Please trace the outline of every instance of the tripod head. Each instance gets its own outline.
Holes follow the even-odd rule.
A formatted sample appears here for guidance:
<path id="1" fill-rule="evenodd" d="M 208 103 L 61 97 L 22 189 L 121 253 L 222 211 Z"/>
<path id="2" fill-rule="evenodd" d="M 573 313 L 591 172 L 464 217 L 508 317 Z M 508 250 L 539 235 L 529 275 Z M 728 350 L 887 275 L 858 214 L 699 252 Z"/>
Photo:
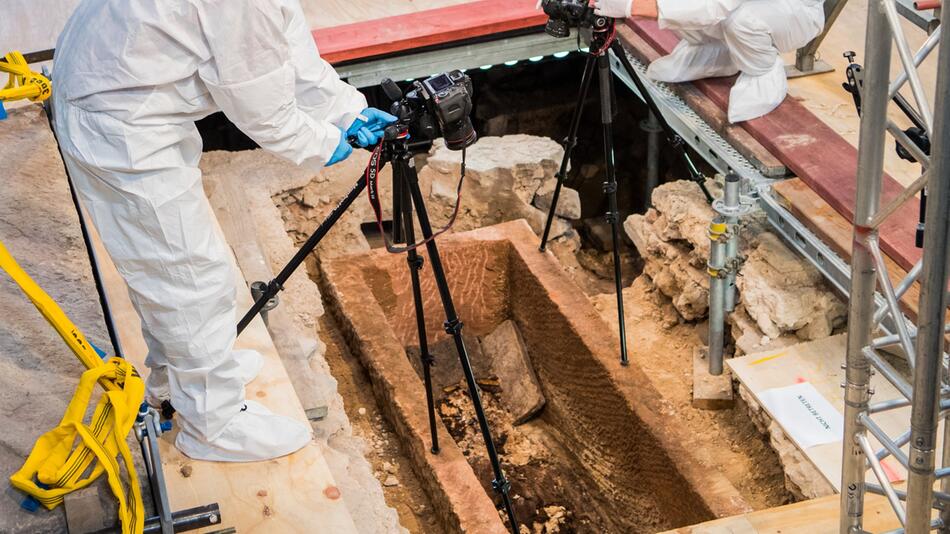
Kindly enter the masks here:
<path id="1" fill-rule="evenodd" d="M 612 24 L 614 19 L 597 15 L 589 4 L 588 0 L 543 0 L 541 4 L 543 11 L 549 18 L 545 27 L 545 32 L 549 35 L 556 38 L 564 38 L 569 37 L 571 28 L 588 28 L 595 32 L 602 31 Z"/>

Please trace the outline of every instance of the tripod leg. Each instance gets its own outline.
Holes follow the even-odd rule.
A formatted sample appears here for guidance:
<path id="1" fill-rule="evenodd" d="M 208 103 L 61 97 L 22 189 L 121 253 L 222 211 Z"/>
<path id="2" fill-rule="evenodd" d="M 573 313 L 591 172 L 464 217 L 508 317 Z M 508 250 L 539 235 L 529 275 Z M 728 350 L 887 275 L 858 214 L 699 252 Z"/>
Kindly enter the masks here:
<path id="1" fill-rule="evenodd" d="M 431 440 L 431 451 L 434 455 L 440 452 L 438 437 L 431 372 L 431 367 L 434 362 L 428 348 L 425 318 L 419 274 L 423 268 L 424 260 L 415 249 L 409 249 L 407 259 L 410 271 L 414 305 L 417 324 L 421 363 L 423 371 Z M 402 230 L 399 235 L 405 238 L 406 245 L 410 245 L 415 242 L 415 238 L 413 224 L 412 203 L 404 173 L 400 165 L 394 165 L 393 170 L 396 190 L 395 197 L 400 199 L 399 204 L 399 212 L 394 213 L 394 219 L 400 212 L 402 217 Z"/>
<path id="2" fill-rule="evenodd" d="M 630 62 L 622 45 L 619 41 L 613 41 L 610 48 L 618 58 L 652 113 L 658 120 L 671 146 L 678 151 L 681 158 L 686 166 L 692 180 L 698 184 L 709 204 L 715 200 L 705 184 L 705 178 L 695 165 L 686 148 L 684 139 L 673 130 L 667 121 L 650 93 L 645 86 L 639 74 Z"/>
<path id="3" fill-rule="evenodd" d="M 518 534 L 519 530 L 509 494 L 510 484 L 504 475 L 491 433 L 488 421 L 483 408 L 478 388 L 469 358 L 461 334 L 463 325 L 458 317 L 447 281 L 436 242 L 432 239 L 426 245 L 433 274 L 437 284 L 446 316 L 445 329 L 453 338 L 486 447 L 489 460 L 493 470 L 494 478 L 492 485 L 495 491 L 501 496 L 509 521 L 509 525 L 513 533 Z M 404 165 L 404 173 L 424 238 L 428 240 L 433 233 L 415 171 L 402 161 L 394 164 Z"/>
<path id="4" fill-rule="evenodd" d="M 588 55 L 583 73 L 578 100 L 576 104 L 569 133 L 564 145 L 565 150 L 559 171 L 556 175 L 557 181 L 543 233 L 540 250 L 545 251 L 560 195 L 574 149 L 577 143 L 577 138 L 585 102 L 588 95 L 596 63 L 596 56 Z"/>
<path id="5" fill-rule="evenodd" d="M 613 79 L 608 54 L 603 54 L 598 59 L 600 95 L 607 180 L 604 184 L 604 191 L 608 198 L 608 211 L 606 218 L 612 229 L 614 270 L 617 299 L 621 362 L 624 366 L 629 364 L 626 344 L 625 321 L 625 316 L 623 304 L 623 287 L 620 252 L 621 241 L 619 232 L 620 216 L 617 198 L 618 186 L 616 178 L 616 167 L 612 127 L 614 111 L 613 106 Z"/>

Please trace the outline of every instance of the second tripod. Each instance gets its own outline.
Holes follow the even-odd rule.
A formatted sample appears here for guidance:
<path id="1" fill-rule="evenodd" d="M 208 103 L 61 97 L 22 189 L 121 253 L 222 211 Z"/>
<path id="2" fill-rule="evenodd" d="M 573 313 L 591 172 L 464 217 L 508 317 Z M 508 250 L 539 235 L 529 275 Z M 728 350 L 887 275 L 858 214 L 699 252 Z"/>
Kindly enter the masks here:
<path id="1" fill-rule="evenodd" d="M 598 75 L 602 130 L 606 168 L 606 179 L 603 186 L 608 202 L 607 221 L 611 226 L 616 297 L 617 301 L 620 345 L 620 358 L 623 365 L 629 364 L 626 336 L 620 246 L 620 227 L 622 223 L 617 199 L 619 187 L 616 176 L 616 164 L 613 131 L 613 122 L 616 111 L 616 103 L 610 57 L 611 50 L 619 61 L 665 133 L 671 146 L 676 149 L 686 165 L 690 178 L 700 186 L 708 202 L 712 202 L 713 198 L 705 186 L 705 178 L 695 165 L 686 149 L 684 140 L 672 130 L 640 76 L 627 57 L 622 45 L 616 40 L 615 19 L 600 19 L 605 22 L 601 25 L 594 25 L 588 54 L 581 80 L 581 85 L 568 136 L 564 143 L 564 153 L 541 241 L 540 251 L 546 250 L 561 191 L 578 139 L 579 128 L 595 71 Z"/>

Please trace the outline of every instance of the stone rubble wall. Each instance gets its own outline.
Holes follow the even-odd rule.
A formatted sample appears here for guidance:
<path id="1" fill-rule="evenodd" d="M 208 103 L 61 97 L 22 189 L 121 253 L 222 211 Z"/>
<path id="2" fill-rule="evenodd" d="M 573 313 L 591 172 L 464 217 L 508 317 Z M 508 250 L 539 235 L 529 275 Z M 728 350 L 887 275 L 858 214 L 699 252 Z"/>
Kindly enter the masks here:
<path id="1" fill-rule="evenodd" d="M 551 139 L 526 135 L 511 135 L 502 137 L 485 137 L 467 150 L 465 183 L 462 192 L 462 203 L 453 231 L 460 232 L 524 218 L 536 233 L 541 234 L 552 198 L 564 148 Z M 362 174 L 369 157 L 365 151 L 359 151 L 345 161 L 326 170 L 301 183 L 284 180 L 285 188 L 275 188 L 274 202 L 279 206 L 287 227 L 297 242 L 302 242 L 331 211 Z M 450 150 L 438 139 L 428 154 L 416 158 L 420 186 L 433 227 L 439 229 L 448 223 L 458 199 L 457 190 L 461 170 L 462 152 Z M 367 223 L 376 222 L 364 193 L 317 250 L 321 259 L 369 250 L 370 246 L 360 227 Z M 579 237 L 568 221 L 581 219 L 581 206 L 578 192 L 565 186 L 562 190 L 550 238 L 559 243 L 569 242 L 571 251 L 579 247 Z M 380 185 L 384 219 L 391 219 L 391 169 L 388 165 L 381 175 Z"/>
<path id="2" fill-rule="evenodd" d="M 738 355 L 826 337 L 845 323 L 847 308 L 813 266 L 790 249 L 758 219 L 753 216 L 742 223 L 740 254 L 746 257 L 737 280 L 738 304 L 736 311 L 729 317 Z M 706 270 L 710 247 L 707 230 L 714 213 L 696 184 L 685 180 L 661 185 L 653 194 L 653 208 L 643 215 L 633 215 L 625 221 L 624 228 L 645 260 L 644 272 L 661 292 L 672 301 L 674 308 L 687 321 L 701 321 L 708 315 L 709 279 Z"/>

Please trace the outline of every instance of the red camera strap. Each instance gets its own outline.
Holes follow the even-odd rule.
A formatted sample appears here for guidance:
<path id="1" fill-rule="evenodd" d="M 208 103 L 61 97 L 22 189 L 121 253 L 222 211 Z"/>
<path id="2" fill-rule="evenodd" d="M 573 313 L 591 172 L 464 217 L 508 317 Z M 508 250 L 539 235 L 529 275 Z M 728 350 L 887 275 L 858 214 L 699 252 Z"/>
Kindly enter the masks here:
<path id="1" fill-rule="evenodd" d="M 457 200 L 453 212 L 447 225 L 423 241 L 403 247 L 395 247 L 384 229 L 381 203 L 378 188 L 379 176 L 383 166 L 382 155 L 384 142 L 380 142 L 373 150 L 368 164 L 364 172 L 364 178 L 366 182 L 368 198 L 374 213 L 378 229 L 383 238 L 386 250 L 393 254 L 399 254 L 415 250 L 426 245 L 438 237 L 447 232 L 454 226 L 460 209 L 462 189 L 466 172 L 466 149 L 462 150 L 461 174 L 457 188 Z M 402 221 L 393 220 L 393 224 L 402 224 Z M 406 202 L 412 202 L 412 198 L 406 198 Z"/>

